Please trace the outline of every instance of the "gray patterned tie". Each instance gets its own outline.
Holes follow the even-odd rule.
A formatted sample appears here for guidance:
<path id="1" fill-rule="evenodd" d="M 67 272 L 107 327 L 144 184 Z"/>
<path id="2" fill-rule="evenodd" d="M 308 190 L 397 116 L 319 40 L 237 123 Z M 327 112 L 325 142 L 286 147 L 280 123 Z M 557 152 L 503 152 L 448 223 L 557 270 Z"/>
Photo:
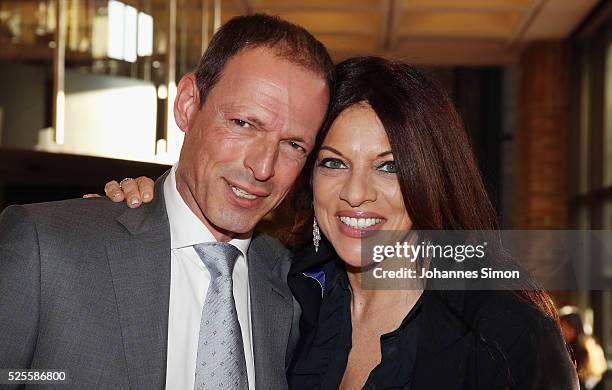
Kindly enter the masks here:
<path id="1" fill-rule="evenodd" d="M 194 245 L 195 250 L 210 273 L 210 283 L 202 310 L 195 375 L 195 390 L 210 389 L 248 389 L 248 382 L 243 342 L 234 300 L 232 274 L 235 263 L 240 254 L 239 250 L 232 245 L 225 243 L 209 243 Z"/>

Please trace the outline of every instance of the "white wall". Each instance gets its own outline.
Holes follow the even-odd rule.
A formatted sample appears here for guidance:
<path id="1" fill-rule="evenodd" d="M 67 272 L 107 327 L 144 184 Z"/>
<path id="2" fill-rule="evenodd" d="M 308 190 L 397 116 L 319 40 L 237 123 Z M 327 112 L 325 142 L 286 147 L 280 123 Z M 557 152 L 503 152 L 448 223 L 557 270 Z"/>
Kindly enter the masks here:
<path id="1" fill-rule="evenodd" d="M 65 137 L 64 145 L 60 148 L 62 152 L 134 160 L 155 160 L 156 127 L 156 89 L 152 83 L 128 78 L 87 74 L 74 71 L 66 72 Z"/>

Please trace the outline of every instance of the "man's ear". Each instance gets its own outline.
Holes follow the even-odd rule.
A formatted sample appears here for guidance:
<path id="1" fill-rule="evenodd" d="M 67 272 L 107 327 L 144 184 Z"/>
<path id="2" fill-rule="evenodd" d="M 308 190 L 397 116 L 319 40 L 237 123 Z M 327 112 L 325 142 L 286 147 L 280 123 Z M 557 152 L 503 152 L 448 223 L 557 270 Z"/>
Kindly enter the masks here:
<path id="1" fill-rule="evenodd" d="M 174 114 L 175 120 L 179 128 L 185 133 L 189 131 L 189 127 L 193 119 L 200 108 L 199 92 L 194 73 L 188 73 L 181 78 L 178 85 L 177 94 L 174 105 Z"/>

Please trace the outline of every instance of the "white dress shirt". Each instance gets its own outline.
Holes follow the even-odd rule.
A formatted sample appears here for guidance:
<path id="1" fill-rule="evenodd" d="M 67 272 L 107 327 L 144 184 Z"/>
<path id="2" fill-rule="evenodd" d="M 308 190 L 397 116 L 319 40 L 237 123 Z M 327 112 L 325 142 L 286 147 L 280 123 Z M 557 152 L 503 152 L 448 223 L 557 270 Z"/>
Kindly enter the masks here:
<path id="1" fill-rule="evenodd" d="M 175 164 L 165 180 L 163 188 L 171 235 L 171 273 L 168 330 L 166 389 L 194 389 L 196 363 L 201 315 L 210 280 L 209 272 L 195 251 L 193 245 L 201 243 L 216 242 L 216 240 L 204 223 L 190 210 L 176 188 Z M 237 247 L 242 253 L 237 259 L 233 272 L 233 292 L 244 345 L 247 373 L 250 390 L 255 390 L 255 381 L 248 273 L 246 253 L 251 239 L 233 239 L 229 243 Z"/>

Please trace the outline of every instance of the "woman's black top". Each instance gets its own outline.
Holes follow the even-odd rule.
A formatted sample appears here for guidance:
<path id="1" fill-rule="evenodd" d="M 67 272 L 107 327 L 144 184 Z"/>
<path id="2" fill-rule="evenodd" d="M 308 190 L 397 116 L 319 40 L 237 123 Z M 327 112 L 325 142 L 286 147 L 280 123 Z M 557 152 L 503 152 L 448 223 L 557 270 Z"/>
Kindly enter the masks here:
<path id="1" fill-rule="evenodd" d="M 567 390 L 578 388 L 576 373 L 556 323 L 512 292 L 496 291 L 424 291 L 421 297 L 396 330 L 381 337 L 381 363 L 371 371 L 363 389 L 391 389 L 446 390 L 459 389 Z M 346 272 L 341 261 L 327 243 L 316 253 L 309 249 L 296 258 L 288 277 L 288 283 L 302 309 L 300 328 L 301 337 L 288 372 L 290 389 L 337 389 L 343 377 L 351 348 L 352 330 L 350 307 L 351 295 Z"/>
<path id="2" fill-rule="evenodd" d="M 352 343 L 352 327 L 350 307 L 351 293 L 346 272 L 339 261 L 330 261 L 324 265 L 323 270 L 326 276 L 325 288 L 317 328 L 317 334 L 306 358 L 298 359 L 292 370 L 294 374 L 291 389 L 337 389 L 343 377 Z M 419 328 L 419 315 L 421 300 L 419 300 L 396 330 L 381 337 L 381 363 L 371 372 L 364 389 L 389 388 L 407 388 L 410 383 L 412 370 L 415 359 Z M 309 277 L 316 280 L 316 275 L 306 273 Z"/>

